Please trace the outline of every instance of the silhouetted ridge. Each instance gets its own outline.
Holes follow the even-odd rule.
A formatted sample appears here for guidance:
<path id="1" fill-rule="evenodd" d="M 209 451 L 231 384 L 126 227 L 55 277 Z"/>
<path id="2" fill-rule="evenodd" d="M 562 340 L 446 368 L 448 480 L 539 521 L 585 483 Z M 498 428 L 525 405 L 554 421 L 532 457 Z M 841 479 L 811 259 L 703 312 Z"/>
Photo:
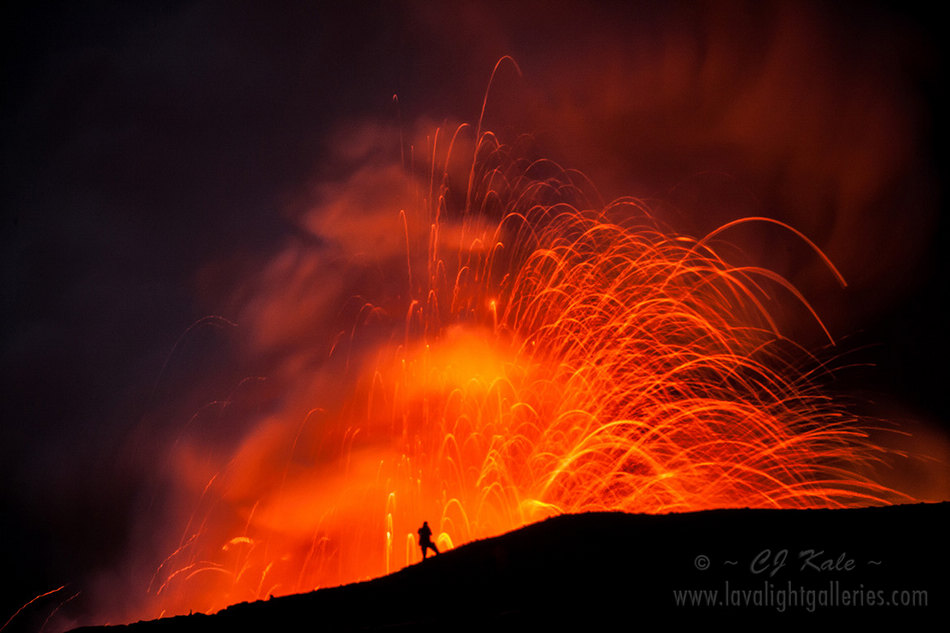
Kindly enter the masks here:
<path id="1" fill-rule="evenodd" d="M 664 515 L 597 513 L 559 516 L 498 537 L 467 544 L 382 578 L 310 593 L 234 605 L 214 615 L 182 616 L 124 626 L 83 628 L 82 633 L 160 633 L 306 630 L 317 631 L 389 631 L 563 628 L 571 624 L 644 623 L 654 620 L 693 623 L 790 620 L 814 625 L 928 621 L 947 616 L 949 596 L 947 576 L 950 503 L 839 510 L 724 510 Z M 878 606 L 878 600 L 923 602 L 920 606 Z M 714 590 L 716 606 L 693 605 L 709 598 Z"/>

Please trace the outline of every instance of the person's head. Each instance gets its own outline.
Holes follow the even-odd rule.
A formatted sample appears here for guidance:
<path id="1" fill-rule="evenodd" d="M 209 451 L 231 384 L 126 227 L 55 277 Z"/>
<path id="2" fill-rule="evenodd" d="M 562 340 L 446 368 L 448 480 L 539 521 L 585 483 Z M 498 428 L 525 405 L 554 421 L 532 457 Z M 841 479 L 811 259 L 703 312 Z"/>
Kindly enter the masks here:
<path id="1" fill-rule="evenodd" d="M 426 527 L 428 527 L 427 521 L 424 521 L 423 525 Z"/>

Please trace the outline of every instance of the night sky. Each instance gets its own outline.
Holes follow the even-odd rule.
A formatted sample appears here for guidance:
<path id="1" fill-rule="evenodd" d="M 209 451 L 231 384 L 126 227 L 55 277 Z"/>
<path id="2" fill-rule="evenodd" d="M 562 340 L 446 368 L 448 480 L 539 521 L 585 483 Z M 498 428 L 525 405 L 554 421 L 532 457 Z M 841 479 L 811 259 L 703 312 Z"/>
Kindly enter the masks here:
<path id="1" fill-rule="evenodd" d="M 93 581 L 119 567 L 144 533 L 136 515 L 158 503 L 162 452 L 204 403 L 227 397 L 243 379 L 277 373 L 284 351 L 248 344 L 244 326 L 258 297 L 259 273 L 292 243 L 319 250 L 335 238 L 327 192 L 346 187 L 354 172 L 400 162 L 400 143 L 423 142 L 425 129 L 477 120 L 492 68 L 502 55 L 512 55 L 522 73 L 503 63 L 489 99 L 485 125 L 508 140 L 531 133 L 537 152 L 589 175 L 606 199 L 628 194 L 649 200 L 662 220 L 681 232 L 698 236 L 746 214 L 775 217 L 795 226 L 825 250 L 850 283 L 844 290 L 784 234 L 736 231 L 734 238 L 754 261 L 783 273 L 807 296 L 855 365 L 838 384 L 872 414 L 950 431 L 945 393 L 947 272 L 945 63 L 937 10 L 876 3 L 603 3 L 592 9 L 584 3 L 381 3 L 7 3 L 3 5 L 2 178 L 2 416 L 0 435 L 0 565 L 5 572 L 0 625 L 30 598 L 65 584 L 58 601 L 80 594 L 61 610 L 70 624 L 91 617 Z M 785 314 L 788 330 L 807 345 L 826 345 L 813 323 Z M 209 445 L 242 429 L 207 429 Z M 45 618 L 57 601 L 36 605 Z"/>

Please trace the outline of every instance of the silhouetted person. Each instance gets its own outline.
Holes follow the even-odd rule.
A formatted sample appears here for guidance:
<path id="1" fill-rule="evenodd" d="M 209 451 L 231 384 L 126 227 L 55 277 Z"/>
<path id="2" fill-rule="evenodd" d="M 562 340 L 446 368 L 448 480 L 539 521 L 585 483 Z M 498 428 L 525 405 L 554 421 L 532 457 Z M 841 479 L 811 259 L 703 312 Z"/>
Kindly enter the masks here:
<path id="1" fill-rule="evenodd" d="M 432 532 L 428 525 L 428 523 L 424 521 L 423 526 L 418 530 L 419 540 L 419 544 L 422 551 L 423 560 L 427 558 L 427 550 L 430 549 L 434 551 L 437 556 L 440 553 L 431 539 Z"/>

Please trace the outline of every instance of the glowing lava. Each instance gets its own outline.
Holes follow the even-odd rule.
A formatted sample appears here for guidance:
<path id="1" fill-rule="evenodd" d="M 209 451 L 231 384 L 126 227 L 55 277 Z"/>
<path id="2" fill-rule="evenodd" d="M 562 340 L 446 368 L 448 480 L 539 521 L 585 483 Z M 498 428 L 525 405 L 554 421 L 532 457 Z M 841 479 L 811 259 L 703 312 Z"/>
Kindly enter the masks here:
<path id="1" fill-rule="evenodd" d="M 546 162 L 519 163 L 489 134 L 480 134 L 464 191 L 453 190 L 448 175 L 454 136 L 445 155 L 441 180 L 433 162 L 431 181 L 417 208 L 399 217 L 406 249 L 404 284 L 378 288 L 378 296 L 365 302 L 346 339 L 365 337 L 373 351 L 349 362 L 350 375 L 340 381 L 344 402 L 290 421 L 278 414 L 263 419 L 221 470 L 202 475 L 204 486 L 179 545 L 154 574 L 150 615 L 219 610 L 226 605 L 377 576 L 419 560 L 414 534 L 425 518 L 434 528 L 440 550 L 513 529 L 552 514 L 604 509 L 654 513 L 735 507 L 843 507 L 891 502 L 897 494 L 857 474 L 877 454 L 859 420 L 822 390 L 820 362 L 781 335 L 767 307 L 775 301 L 806 302 L 788 282 L 769 270 L 731 265 L 716 253 L 713 239 L 695 240 L 662 230 L 639 201 L 624 198 L 605 207 L 592 205 L 582 178 Z M 181 470 L 196 473 L 200 459 L 183 448 L 177 458 Z M 789 227 L 789 239 L 805 239 Z"/>

